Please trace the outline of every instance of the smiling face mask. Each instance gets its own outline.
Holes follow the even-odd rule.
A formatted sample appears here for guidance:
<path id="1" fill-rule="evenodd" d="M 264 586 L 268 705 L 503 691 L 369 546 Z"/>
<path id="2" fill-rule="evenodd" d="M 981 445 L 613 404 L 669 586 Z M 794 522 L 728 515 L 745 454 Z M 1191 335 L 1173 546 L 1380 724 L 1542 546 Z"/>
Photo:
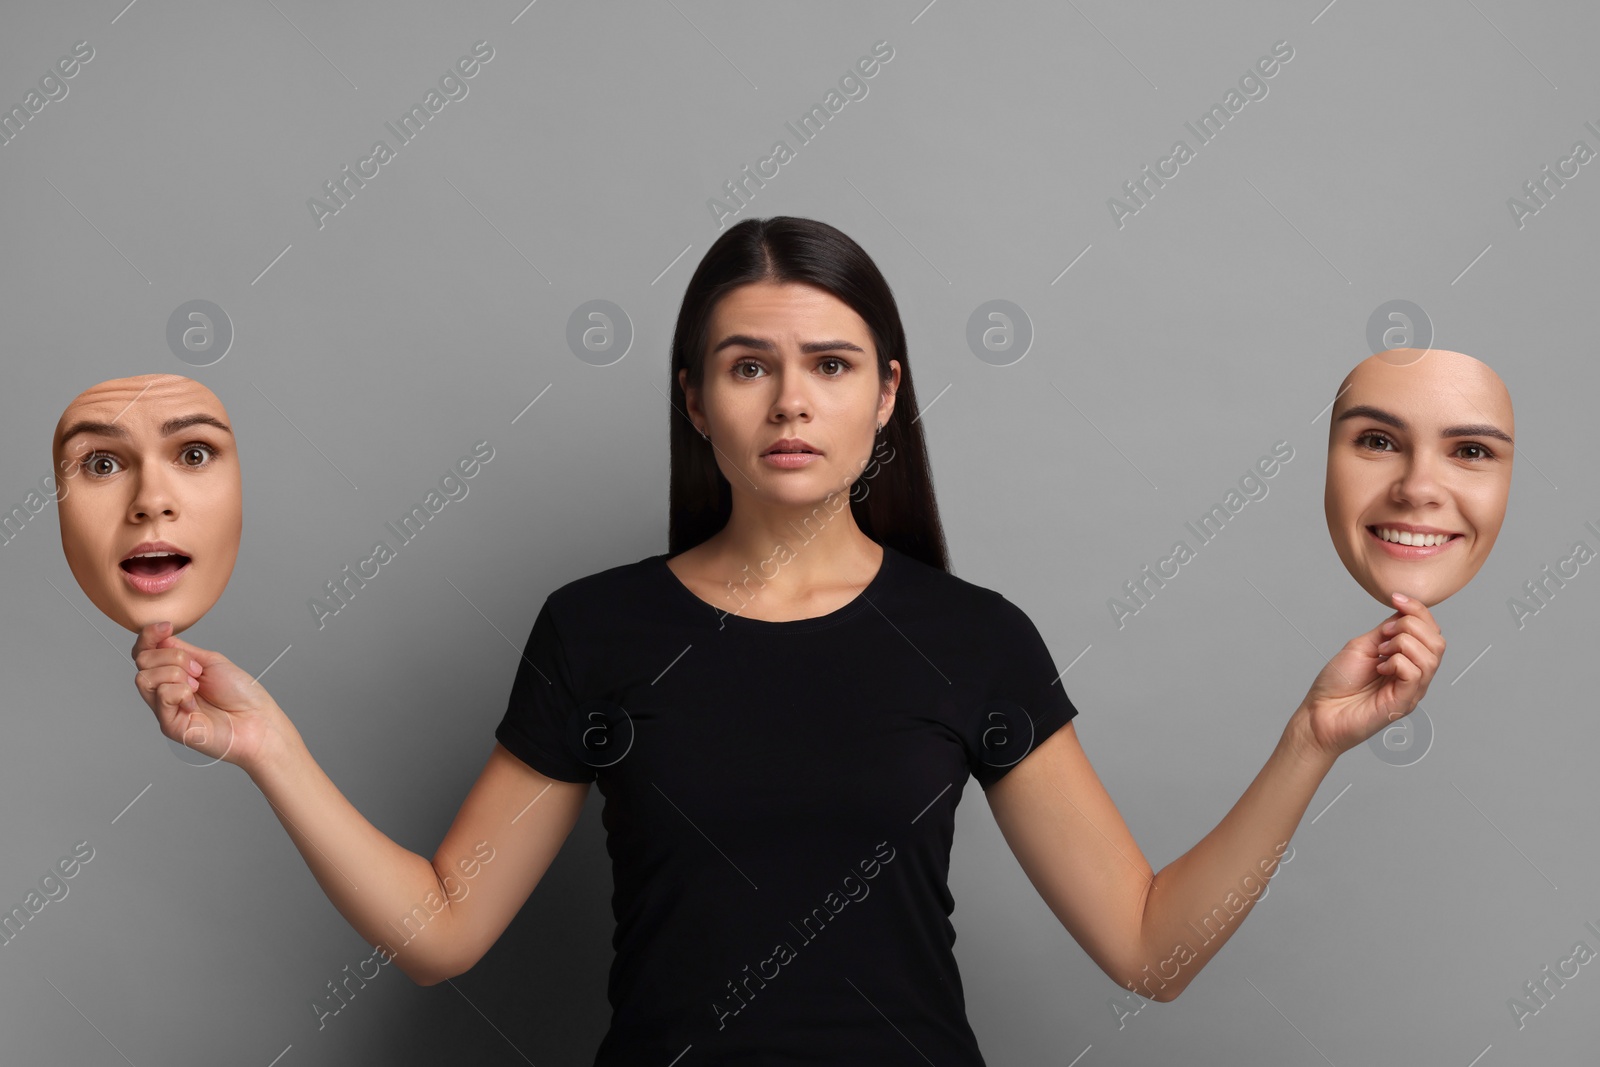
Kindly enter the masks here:
<path id="1" fill-rule="evenodd" d="M 169 620 L 176 634 L 193 625 L 218 600 L 232 572 L 242 534 L 242 486 L 234 439 L 225 409 L 214 393 L 196 381 L 176 375 L 154 374 L 104 381 L 74 398 L 60 418 L 53 439 L 62 543 L 68 564 L 81 589 L 104 614 L 133 633 L 151 622 Z"/>
<path id="2" fill-rule="evenodd" d="M 1466 586 L 1485 561 L 1504 521 L 1512 470 L 1514 427 L 1511 399 L 1501 379 L 1482 362 L 1461 353 L 1432 349 L 1391 349 L 1364 360 L 1344 379 L 1331 413 L 1324 503 L 1329 532 L 1342 563 L 1364 590 L 1391 609 L 1390 593 L 1399 592 L 1432 607 Z"/>

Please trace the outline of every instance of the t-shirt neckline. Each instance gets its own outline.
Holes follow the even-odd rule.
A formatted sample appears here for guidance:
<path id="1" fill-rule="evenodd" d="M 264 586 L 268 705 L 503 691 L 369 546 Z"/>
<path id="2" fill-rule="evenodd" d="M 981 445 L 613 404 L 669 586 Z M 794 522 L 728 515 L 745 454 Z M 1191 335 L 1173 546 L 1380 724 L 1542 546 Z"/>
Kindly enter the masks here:
<path id="1" fill-rule="evenodd" d="M 725 625 L 753 632 L 780 633 L 797 633 L 829 627 L 845 621 L 861 612 L 888 583 L 888 576 L 896 550 L 886 544 L 881 546 L 883 554 L 877 573 L 850 602 L 826 614 L 804 619 L 773 621 L 750 618 L 723 609 L 700 598 L 667 565 L 669 552 L 648 557 L 675 592 L 679 601 L 707 614 L 720 625 Z"/>

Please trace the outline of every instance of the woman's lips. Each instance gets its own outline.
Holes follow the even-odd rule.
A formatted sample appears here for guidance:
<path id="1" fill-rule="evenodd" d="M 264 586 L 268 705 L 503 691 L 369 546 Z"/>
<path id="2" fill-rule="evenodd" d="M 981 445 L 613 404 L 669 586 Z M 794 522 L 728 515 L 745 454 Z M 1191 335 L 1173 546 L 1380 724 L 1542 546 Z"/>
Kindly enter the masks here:
<path id="1" fill-rule="evenodd" d="M 800 469 L 821 458 L 819 454 L 808 452 L 770 452 L 762 456 L 763 461 L 772 466 L 782 469 Z"/>
<path id="2" fill-rule="evenodd" d="M 135 591 L 146 594 L 160 594 L 172 589 L 190 569 L 191 560 L 188 556 L 175 555 L 163 557 L 138 557 L 123 561 L 118 567 L 128 583 Z"/>
<path id="3" fill-rule="evenodd" d="M 1422 546 L 1408 545 L 1387 541 L 1377 535 L 1372 527 L 1364 527 L 1369 539 L 1380 547 L 1387 554 L 1393 558 L 1403 560 L 1415 560 L 1433 557 L 1451 549 L 1453 545 L 1463 538 L 1460 534 L 1453 535 L 1445 542 L 1431 546 Z"/>

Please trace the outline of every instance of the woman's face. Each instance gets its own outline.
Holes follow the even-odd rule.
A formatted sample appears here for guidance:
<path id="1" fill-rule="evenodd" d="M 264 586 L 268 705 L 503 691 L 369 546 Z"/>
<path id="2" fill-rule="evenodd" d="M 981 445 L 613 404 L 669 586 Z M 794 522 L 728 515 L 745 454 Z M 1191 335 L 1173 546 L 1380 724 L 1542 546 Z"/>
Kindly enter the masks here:
<path id="1" fill-rule="evenodd" d="M 826 291 L 807 284 L 759 282 L 739 286 L 720 299 L 711 316 L 702 386 L 689 386 L 686 370 L 679 372 L 691 420 L 709 436 L 719 468 L 735 494 L 749 493 L 775 505 L 810 506 L 830 492 L 848 492 L 868 464 L 875 441 L 875 425 L 889 421 L 900 376 L 899 361 L 890 361 L 892 378 L 885 388 L 878 378 L 876 349 L 866 322 L 845 303 Z M 780 441 L 801 440 L 811 456 L 773 454 Z"/>
<path id="2" fill-rule="evenodd" d="M 57 468 L 66 480 L 59 499 L 62 544 L 72 573 L 87 596 L 107 616 L 134 633 L 148 623 L 168 620 L 176 634 L 193 625 L 219 599 L 234 566 L 242 530 L 241 475 L 225 410 L 212 391 L 190 379 L 173 375 L 147 375 L 101 382 L 74 399 L 58 422 L 53 447 Z"/>
<path id="3" fill-rule="evenodd" d="M 1367 592 L 1391 609 L 1390 593 L 1399 592 L 1433 606 L 1463 588 L 1485 561 L 1503 522 L 1511 482 L 1514 427 L 1510 397 L 1499 377 L 1481 362 L 1460 353 L 1431 349 L 1396 349 L 1377 354 L 1359 364 L 1346 379 L 1332 411 L 1325 490 L 1325 513 L 1335 548 L 1348 571 Z"/>

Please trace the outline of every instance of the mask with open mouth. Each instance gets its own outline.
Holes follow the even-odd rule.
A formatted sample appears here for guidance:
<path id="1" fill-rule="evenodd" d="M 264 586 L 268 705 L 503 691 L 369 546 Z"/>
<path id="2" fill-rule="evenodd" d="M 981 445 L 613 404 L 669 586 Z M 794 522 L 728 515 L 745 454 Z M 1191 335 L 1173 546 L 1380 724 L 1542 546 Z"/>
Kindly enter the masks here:
<path id="1" fill-rule="evenodd" d="M 178 375 L 144 375 L 99 383 L 75 398 L 59 420 L 53 442 L 63 549 L 75 579 L 96 608 L 134 633 L 150 622 L 168 620 L 177 634 L 193 625 L 219 598 L 232 572 L 242 531 L 242 485 L 233 434 L 222 402 L 202 384 Z"/>

